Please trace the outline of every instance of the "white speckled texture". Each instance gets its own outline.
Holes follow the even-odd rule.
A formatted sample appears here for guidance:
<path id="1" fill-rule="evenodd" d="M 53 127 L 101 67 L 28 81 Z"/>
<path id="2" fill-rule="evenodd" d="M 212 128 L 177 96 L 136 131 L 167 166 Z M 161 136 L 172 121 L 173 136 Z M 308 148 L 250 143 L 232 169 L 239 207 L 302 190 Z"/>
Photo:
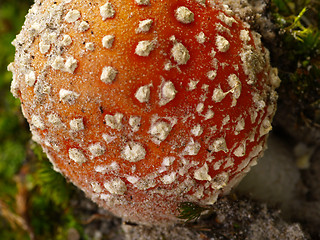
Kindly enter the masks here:
<path id="1" fill-rule="evenodd" d="M 230 191 L 249 170 L 263 152 L 267 135 L 271 128 L 271 123 L 276 107 L 277 94 L 274 90 L 279 84 L 279 80 L 269 62 L 269 53 L 261 44 L 260 37 L 230 11 L 216 2 L 170 0 L 166 3 L 149 1 L 74 1 L 68 2 L 61 0 L 53 4 L 50 0 L 42 1 L 37 0 L 27 16 L 25 26 L 14 42 L 17 50 L 15 61 L 9 68 L 15 73 L 11 88 L 14 95 L 20 98 L 23 103 L 24 114 L 29 122 L 35 139 L 40 143 L 54 165 L 67 177 L 97 203 L 124 219 L 149 224 L 170 224 L 176 221 L 178 202 L 190 201 L 205 205 L 214 203 L 219 196 Z M 61 146 L 53 147 L 49 142 L 58 142 Z M 207 23 L 208 14 L 212 19 Z"/>

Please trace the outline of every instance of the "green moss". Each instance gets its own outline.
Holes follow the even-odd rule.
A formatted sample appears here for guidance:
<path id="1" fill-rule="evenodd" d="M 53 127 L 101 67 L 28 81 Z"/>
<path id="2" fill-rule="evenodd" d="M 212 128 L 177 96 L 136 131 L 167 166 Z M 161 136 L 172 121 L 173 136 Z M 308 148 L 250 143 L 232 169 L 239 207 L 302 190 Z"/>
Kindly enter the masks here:
<path id="1" fill-rule="evenodd" d="M 279 29 L 279 45 L 281 49 L 281 53 L 278 57 L 276 63 L 279 69 L 279 73 L 283 83 L 280 89 L 280 95 L 290 98 L 292 103 L 296 103 L 297 118 L 301 118 L 298 121 L 306 123 L 306 119 L 310 124 L 314 126 L 320 123 L 320 119 L 318 112 L 320 108 L 319 102 L 320 90 L 320 32 L 319 28 L 320 20 L 320 6 L 319 2 L 310 0 L 299 0 L 295 1 L 289 0 L 272 0 L 272 10 L 275 21 Z"/>
<path id="2" fill-rule="evenodd" d="M 8 207 L 11 212 L 15 209 L 15 200 L 18 192 L 16 183 L 14 177 L 19 171 L 26 158 L 26 143 L 30 136 L 25 126 L 26 126 L 20 112 L 19 101 L 15 100 L 9 92 L 11 79 L 11 74 L 6 70 L 7 66 L 13 59 L 14 51 L 14 47 L 10 44 L 16 34 L 20 29 L 29 5 L 28 1 L 23 2 L 15 1 L 2 0 L 0 4 L 0 91 L 0 176 L 0 201 Z M 19 229 L 12 229 L 12 222 L 10 225 L 8 220 L 0 216 L 0 239 L 24 239 L 25 232 Z"/>

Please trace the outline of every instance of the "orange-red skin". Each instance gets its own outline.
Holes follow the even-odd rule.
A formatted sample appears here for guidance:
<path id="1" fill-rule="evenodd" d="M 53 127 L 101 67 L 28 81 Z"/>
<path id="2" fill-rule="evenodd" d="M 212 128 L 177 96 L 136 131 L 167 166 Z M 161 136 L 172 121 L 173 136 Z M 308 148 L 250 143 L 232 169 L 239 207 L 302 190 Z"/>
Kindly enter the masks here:
<path id="1" fill-rule="evenodd" d="M 240 54 L 241 42 L 238 33 L 246 27 L 235 17 L 238 22 L 230 30 L 233 37 L 229 37 L 227 33 L 218 33 L 230 40 L 230 49 L 225 53 L 217 52 L 216 59 L 232 64 L 224 68 L 213 81 L 206 78 L 206 72 L 212 69 L 212 59 L 209 54 L 215 45 L 213 40 L 218 32 L 215 27 L 219 10 L 208 7 L 204 8 L 194 1 L 180 1 L 176 0 L 164 1 L 153 1 L 150 6 L 138 6 L 133 0 L 111 1 L 116 12 L 115 17 L 102 21 L 98 8 L 106 1 L 74 1 L 66 5 L 66 9 L 78 9 L 81 13 L 81 17 L 89 23 L 91 29 L 80 34 L 70 24 L 65 32 L 74 40 L 61 57 L 72 55 L 78 62 L 78 66 L 73 74 L 55 70 L 49 67 L 46 77 L 47 82 L 53 87 L 49 96 L 37 101 L 33 87 L 27 86 L 21 78 L 19 95 L 26 118 L 30 121 L 32 114 L 37 113 L 44 118 L 53 112 L 57 113 L 66 126 L 71 119 L 82 117 L 86 129 L 79 133 L 71 133 L 66 129 L 56 129 L 48 125 L 44 130 L 32 129 L 40 135 L 41 144 L 56 167 L 68 178 L 101 205 L 118 215 L 123 216 L 128 220 L 146 223 L 171 221 L 178 214 L 177 207 L 179 203 L 188 199 L 183 196 L 157 194 L 135 188 L 124 177 L 133 174 L 141 178 L 162 168 L 163 158 L 167 156 L 180 157 L 177 153 L 182 152 L 191 137 L 203 146 L 196 156 L 184 156 L 187 160 L 199 162 L 196 166 L 190 168 L 190 172 L 206 162 L 208 151 L 207 146 L 216 138 L 225 137 L 228 147 L 232 148 L 250 136 L 255 127 L 250 120 L 250 110 L 254 104 L 251 95 L 252 91 L 261 92 L 265 82 L 265 71 L 259 74 L 257 83 L 251 86 L 244 84 L 247 78 L 243 70 L 235 71 L 233 65 L 241 62 Z M 127 202 L 113 206 L 106 206 L 103 200 L 96 197 L 88 185 L 93 179 L 101 184 L 115 176 L 121 178 L 126 184 L 128 189 L 123 197 Z M 90 155 L 88 148 L 91 143 L 101 142 L 102 133 L 113 134 L 120 137 L 105 146 L 107 150 L 106 154 L 79 164 L 68 158 L 68 149 L 73 148 L 80 148 L 86 156 Z M 180 119 L 168 136 L 160 145 L 154 143 L 150 137 L 151 119 L 156 115 L 163 117 L 176 117 Z M 236 73 L 243 84 L 241 94 L 236 107 L 231 107 L 231 94 L 227 95 L 220 103 L 212 103 L 211 96 L 214 89 L 219 86 L 226 92 L 231 89 L 226 80 L 231 73 Z M 173 35 L 189 50 L 190 59 L 186 65 L 182 65 L 169 71 L 164 71 L 164 64 L 169 60 L 174 61 L 170 54 L 173 43 L 168 39 Z M 121 150 L 128 141 L 139 141 L 147 150 L 146 159 L 132 164 L 121 157 Z M 163 79 L 172 81 L 178 93 L 174 100 L 163 106 L 159 106 L 159 99 L 156 93 Z M 213 119 L 206 121 L 194 111 L 203 92 L 201 84 L 209 84 L 208 96 L 204 106 L 212 105 L 215 114 Z M 47 61 L 47 56 L 40 53 L 38 49 L 40 38 L 36 37 L 29 51 L 34 57 L 31 64 L 38 74 L 42 71 Z M 157 40 L 156 49 L 147 57 L 142 57 L 135 54 L 135 47 L 140 40 Z M 195 21 L 190 24 L 181 24 L 175 17 L 175 9 L 180 6 L 185 6 L 195 13 Z M 118 112 L 124 113 L 123 128 L 119 130 L 113 130 L 106 126 L 104 118 L 106 114 L 114 114 Z M 139 87 L 152 83 L 152 92 L 149 103 L 141 103 L 133 96 Z M 59 99 L 59 89 L 66 89 L 77 92 L 81 95 L 73 105 L 63 104 Z M 106 84 L 99 80 L 104 66 L 112 66 L 119 72 L 113 84 Z M 115 161 L 122 167 L 117 171 L 99 175 L 93 168 L 98 165 L 108 165 Z M 215 161 L 227 158 L 231 154 L 221 151 L 214 154 L 215 160 L 209 166 L 209 175 L 215 176 L 227 169 L 214 170 L 213 165 Z M 148 33 L 136 34 L 137 23 L 145 19 L 153 19 L 154 23 Z M 128 116 L 142 116 L 141 127 L 137 132 L 133 133 L 128 123 Z M 171 189 L 185 180 L 185 176 L 179 176 L 174 184 L 165 184 L 158 180 L 154 189 Z M 241 116 L 245 117 L 246 129 L 237 135 L 233 134 L 235 121 Z M 112 49 L 102 48 L 101 41 L 106 34 L 112 34 L 116 36 Z M 205 131 L 200 137 L 194 137 L 190 132 L 193 126 L 200 122 Z M 228 168 L 232 179 L 238 166 L 246 157 L 234 158 L 234 165 Z M 264 145 L 266 136 L 247 144 L 247 152 L 251 151 L 255 145 Z M 200 80 L 199 87 L 192 91 L 187 91 L 187 85 L 190 79 Z M 204 44 L 199 44 L 194 37 L 200 32 L 204 32 L 209 40 Z M 87 41 L 96 43 L 94 52 L 85 52 L 84 45 Z M 44 141 L 46 139 L 59 145 L 59 152 L 47 146 Z M 175 161 L 168 171 L 177 171 L 181 166 L 181 162 Z M 180 116 L 186 116 L 193 113 L 193 119 L 182 124 Z M 220 130 L 222 120 L 229 114 L 231 121 Z M 262 111 L 258 113 L 258 118 L 264 119 L 268 112 Z M 215 124 L 219 129 L 213 133 L 209 130 Z M 195 180 L 198 185 L 203 185 L 205 181 Z M 54 1 L 44 1 L 44 5 L 50 5 Z M 249 45 L 255 45 L 251 37 Z M 137 169 L 132 174 L 132 165 Z M 159 173 L 158 179 L 166 173 Z M 187 194 L 193 194 L 194 189 Z M 108 193 L 104 188 L 103 193 Z"/>

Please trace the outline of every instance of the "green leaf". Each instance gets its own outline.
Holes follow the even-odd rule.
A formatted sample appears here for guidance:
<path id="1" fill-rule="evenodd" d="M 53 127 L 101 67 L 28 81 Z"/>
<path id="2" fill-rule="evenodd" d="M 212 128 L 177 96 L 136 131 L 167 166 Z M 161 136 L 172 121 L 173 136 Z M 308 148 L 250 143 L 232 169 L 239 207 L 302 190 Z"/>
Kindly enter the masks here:
<path id="1" fill-rule="evenodd" d="M 210 209 L 206 207 L 201 207 L 201 206 L 195 203 L 189 202 L 181 202 L 178 209 L 179 210 L 179 214 L 178 218 L 185 220 L 188 222 L 195 220 L 196 220 L 200 217 L 202 213 Z"/>

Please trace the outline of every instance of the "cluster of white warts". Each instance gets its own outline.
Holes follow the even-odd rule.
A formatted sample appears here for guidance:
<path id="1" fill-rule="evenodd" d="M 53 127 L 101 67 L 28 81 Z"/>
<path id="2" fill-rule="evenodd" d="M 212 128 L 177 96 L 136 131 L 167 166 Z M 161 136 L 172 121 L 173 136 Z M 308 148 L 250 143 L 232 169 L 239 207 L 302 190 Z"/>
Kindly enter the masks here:
<path id="1" fill-rule="evenodd" d="M 232 74 L 227 78 L 230 88 L 229 92 L 225 92 L 220 88 L 216 88 L 212 95 L 213 102 L 221 102 L 230 92 L 233 96 L 233 107 L 241 93 L 241 82 L 235 74 Z M 168 137 L 175 123 L 166 121 L 155 121 L 151 126 L 149 133 L 152 136 L 154 143 L 159 144 Z M 134 142 L 129 142 L 123 149 L 121 153 L 122 158 L 130 162 L 137 162 L 144 159 L 146 155 L 146 151 L 140 143 Z M 188 49 L 173 36 L 169 39 L 174 43 L 170 53 L 177 65 L 184 65 L 188 63 L 190 56 Z M 164 79 L 158 93 L 160 106 L 165 105 L 174 99 L 178 93 L 173 83 Z M 65 59 L 58 55 L 51 63 L 52 69 L 73 73 L 77 67 L 77 60 L 72 57 Z M 90 27 L 86 21 L 79 21 L 81 14 L 78 10 L 70 10 L 65 17 L 65 21 L 70 24 L 77 23 L 77 27 L 80 32 L 87 31 Z M 148 57 L 158 44 L 156 40 L 150 41 L 146 40 L 138 43 L 135 50 L 135 54 L 142 57 Z M 104 187 L 112 194 L 116 194 L 120 195 L 126 193 L 126 185 L 119 177 L 113 180 L 105 182 Z M 176 9 L 175 16 L 178 21 L 183 24 L 190 24 L 195 21 L 194 17 L 194 13 L 187 8 L 183 6 Z M 135 98 L 141 103 L 146 103 L 150 102 L 152 84 L 139 87 L 136 91 Z M 122 126 L 123 115 L 119 112 L 114 115 L 105 115 L 105 121 L 107 126 L 115 130 L 120 130 Z M 117 70 L 111 66 L 107 66 L 102 69 L 101 81 L 107 84 L 111 84 L 115 81 L 118 74 Z M 74 104 L 80 94 L 62 88 L 59 93 L 60 101 L 66 104 Z M 198 154 L 201 148 L 201 144 L 191 139 L 181 154 L 193 156 Z M 69 158 L 79 164 L 85 163 L 88 159 L 82 151 L 76 148 L 71 148 L 69 151 Z M 104 21 L 115 16 L 115 11 L 111 3 L 107 0 L 106 4 L 100 7 L 100 13 Z M 194 179 L 201 180 L 212 181 L 211 177 L 208 173 L 208 166 L 206 163 L 194 172 Z M 224 137 L 214 140 L 214 142 L 209 149 L 214 152 L 229 152 Z M 230 44 L 228 40 L 219 34 L 215 40 L 217 50 L 221 52 L 226 52 L 230 49 Z M 105 154 L 106 150 L 100 143 L 96 143 L 89 146 L 89 150 L 92 158 L 98 157 Z M 69 123 L 70 130 L 74 132 L 79 132 L 85 130 L 85 125 L 82 118 L 72 119 Z M 139 26 L 136 30 L 137 34 L 147 32 L 151 30 L 153 24 L 153 20 L 147 19 L 139 22 Z M 102 44 L 103 48 L 112 49 L 115 38 L 115 35 L 105 35 L 102 40 Z M 207 113 L 203 114 L 204 104 L 200 103 L 195 110 L 207 120 L 213 118 L 214 112 L 209 109 Z M 63 124 L 58 115 L 52 114 L 48 116 L 48 122 L 52 124 L 56 127 L 62 127 Z M 45 129 L 45 124 L 39 115 L 32 115 L 32 123 L 36 128 Z M 131 116 L 128 124 L 132 127 L 132 131 L 138 131 L 140 124 L 140 118 L 136 116 Z M 25 75 L 25 81 L 28 86 L 33 86 L 36 81 L 36 75 L 34 71 L 31 71 Z M 234 18 L 225 15 L 220 12 L 219 19 L 230 27 L 236 22 Z M 244 156 L 246 149 L 245 142 L 240 144 L 237 148 L 233 150 L 233 154 L 238 157 Z M 50 48 L 50 42 L 45 39 L 39 43 L 39 49 L 42 54 L 46 54 Z M 271 129 L 271 124 L 269 120 L 265 120 L 262 125 L 260 130 L 261 136 L 267 134 Z M 161 178 L 163 183 L 170 184 L 176 179 L 176 173 L 171 173 Z M 191 134 L 197 137 L 203 133 L 203 129 L 199 123 L 191 130 Z M 240 39 L 245 43 L 251 40 L 248 30 L 242 30 L 240 33 Z M 208 39 L 202 31 L 195 38 L 199 44 L 204 44 Z M 68 47 L 72 42 L 70 35 L 64 35 L 61 44 Z M 243 130 L 245 124 L 243 119 L 239 119 L 236 129 L 236 134 Z M 208 79 L 214 80 L 217 74 L 217 70 L 212 70 L 207 73 Z M 108 144 L 116 138 L 105 133 L 102 137 Z M 169 166 L 175 160 L 169 157 L 164 159 L 163 166 Z M 135 0 L 136 4 L 141 5 L 150 5 L 150 0 Z M 95 47 L 94 43 L 86 43 L 85 48 L 89 51 L 94 51 Z M 93 190 L 98 193 L 102 191 L 98 183 L 92 183 Z M 190 81 L 188 90 L 193 91 L 196 87 L 197 81 Z M 172 63 L 167 63 L 164 69 L 169 70 L 173 67 Z M 220 24 L 216 27 L 228 32 L 228 29 Z M 224 185 L 227 181 L 229 176 L 222 176 Z M 205 6 L 205 1 L 197 0 L 198 3 Z M 212 48 L 211 55 L 213 59 L 216 52 Z M 129 179 L 133 182 L 139 181 L 131 179 Z"/>

